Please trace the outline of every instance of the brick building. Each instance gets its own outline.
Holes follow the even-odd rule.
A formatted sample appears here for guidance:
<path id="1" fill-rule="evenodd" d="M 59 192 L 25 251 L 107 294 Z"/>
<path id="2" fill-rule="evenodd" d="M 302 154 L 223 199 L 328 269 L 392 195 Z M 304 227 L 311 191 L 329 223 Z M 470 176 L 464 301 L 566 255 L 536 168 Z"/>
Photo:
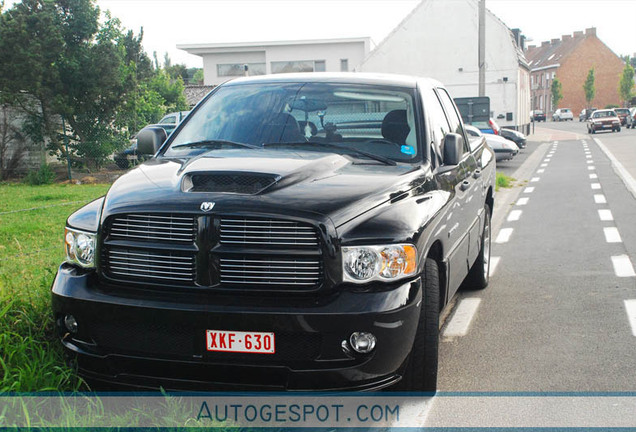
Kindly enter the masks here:
<path id="1" fill-rule="evenodd" d="M 544 42 L 539 46 L 529 46 L 525 54 L 531 69 L 531 103 L 532 109 L 540 109 L 545 111 L 549 117 L 553 111 L 550 86 L 556 76 L 562 84 L 563 98 L 558 106 L 571 108 L 575 116 L 586 106 L 586 101 L 583 86 L 591 67 L 595 69 L 595 82 L 596 94 L 595 99 L 591 103 L 593 107 L 602 108 L 609 104 L 621 104 L 618 88 L 619 81 L 624 67 L 624 62 L 596 36 L 596 28 L 589 28 L 584 31 L 577 31 L 570 35 L 565 35 L 558 39 Z"/>

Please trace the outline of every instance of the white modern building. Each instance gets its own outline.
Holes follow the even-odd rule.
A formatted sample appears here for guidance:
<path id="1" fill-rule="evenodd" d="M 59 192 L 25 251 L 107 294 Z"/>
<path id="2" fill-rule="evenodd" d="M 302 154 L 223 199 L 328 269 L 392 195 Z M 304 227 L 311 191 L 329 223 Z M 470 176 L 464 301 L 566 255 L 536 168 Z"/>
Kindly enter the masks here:
<path id="1" fill-rule="evenodd" d="M 453 97 L 478 97 L 479 78 L 478 55 L 479 8 L 478 0 L 423 0 L 367 57 L 355 70 L 367 72 L 397 73 L 432 77 L 445 85 Z M 487 9 L 485 22 L 486 34 L 486 96 L 490 97 L 491 115 L 500 125 L 525 129 L 529 123 L 530 99 L 530 71 L 523 53 L 524 38 L 518 30 L 511 30 Z"/>
<path id="2" fill-rule="evenodd" d="M 197 44 L 177 45 L 177 47 L 191 54 L 197 55 L 203 58 L 204 80 L 205 85 L 218 85 L 232 78 L 245 75 L 245 64 L 249 75 L 261 75 L 274 73 L 323 71 L 329 72 L 352 71 L 354 67 L 360 64 L 370 51 L 370 37 L 357 38 L 309 40 L 239 43 Z"/>

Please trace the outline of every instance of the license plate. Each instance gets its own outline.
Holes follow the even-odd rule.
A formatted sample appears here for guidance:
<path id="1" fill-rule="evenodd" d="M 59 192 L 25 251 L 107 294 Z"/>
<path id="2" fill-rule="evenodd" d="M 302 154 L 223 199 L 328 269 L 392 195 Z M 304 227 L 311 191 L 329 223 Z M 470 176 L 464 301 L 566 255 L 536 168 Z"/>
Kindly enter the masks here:
<path id="1" fill-rule="evenodd" d="M 245 332 L 233 331 L 211 330 L 206 330 L 206 346 L 208 351 L 266 354 L 275 354 L 275 337 L 274 333 L 264 332 Z"/>

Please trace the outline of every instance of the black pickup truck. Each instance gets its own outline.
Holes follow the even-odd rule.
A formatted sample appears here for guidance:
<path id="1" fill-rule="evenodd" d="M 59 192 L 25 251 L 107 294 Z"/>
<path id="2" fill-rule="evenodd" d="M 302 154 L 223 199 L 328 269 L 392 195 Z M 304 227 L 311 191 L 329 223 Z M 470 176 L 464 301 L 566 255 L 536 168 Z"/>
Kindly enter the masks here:
<path id="1" fill-rule="evenodd" d="M 203 390 L 374 390 L 388 387 L 425 392 L 436 391 L 440 313 L 461 285 L 478 290 L 488 286 L 491 217 L 495 186 L 495 156 L 483 139 L 469 142 L 453 101 L 440 83 L 426 79 L 386 75 L 307 73 L 235 79 L 214 89 L 167 139 L 164 129 L 147 129 L 138 135 L 139 152 L 155 156 L 117 180 L 106 195 L 69 216 L 65 233 L 67 260 L 60 266 L 52 287 L 52 306 L 60 339 L 80 374 L 95 383 L 108 382 L 128 387 Z"/>

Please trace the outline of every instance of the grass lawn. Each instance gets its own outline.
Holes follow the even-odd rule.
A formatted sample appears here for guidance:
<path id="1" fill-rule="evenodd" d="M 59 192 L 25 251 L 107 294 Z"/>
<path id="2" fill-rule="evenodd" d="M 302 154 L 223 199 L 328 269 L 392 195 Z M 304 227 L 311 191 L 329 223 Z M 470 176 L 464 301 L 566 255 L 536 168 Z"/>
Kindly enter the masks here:
<path id="1" fill-rule="evenodd" d="M 81 388 L 82 382 L 63 364 L 61 347 L 54 336 L 53 323 L 50 310 L 50 287 L 58 266 L 64 260 L 63 239 L 65 220 L 75 210 L 96 198 L 105 194 L 110 185 L 61 185 L 29 186 L 21 184 L 0 184 L 0 392 L 31 392 L 47 390 L 69 391 Z"/>

